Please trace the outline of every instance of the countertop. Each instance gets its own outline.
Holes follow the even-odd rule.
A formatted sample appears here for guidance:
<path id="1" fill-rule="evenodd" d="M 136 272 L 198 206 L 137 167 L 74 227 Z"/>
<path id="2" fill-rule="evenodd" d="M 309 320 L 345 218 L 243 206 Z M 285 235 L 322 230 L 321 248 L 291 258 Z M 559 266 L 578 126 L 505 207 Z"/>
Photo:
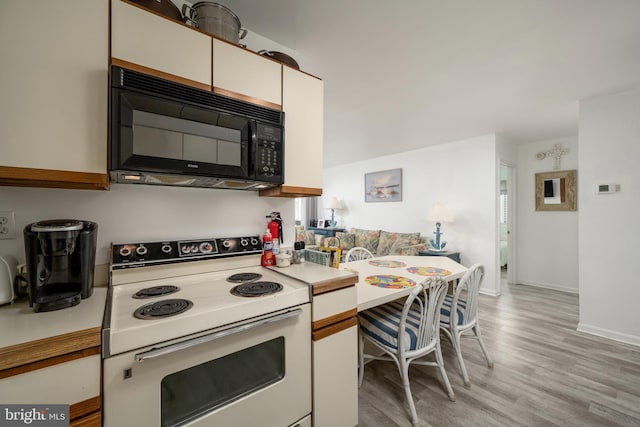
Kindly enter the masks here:
<path id="1" fill-rule="evenodd" d="M 325 266 L 309 262 L 298 264 L 293 264 L 288 267 L 280 267 L 274 266 L 269 268 L 274 271 L 309 284 L 312 288 L 312 295 L 317 295 L 347 287 L 354 286 L 358 281 L 358 275 L 354 273 Z"/>
<path id="2" fill-rule="evenodd" d="M 82 300 L 80 304 L 69 308 L 48 312 L 36 313 L 30 308 L 26 299 L 10 304 L 0 306 L 0 324 L 2 324 L 2 334 L 0 334 L 0 370 L 43 359 L 73 352 L 100 345 L 100 336 L 107 293 L 107 287 L 94 287 L 92 296 Z"/>

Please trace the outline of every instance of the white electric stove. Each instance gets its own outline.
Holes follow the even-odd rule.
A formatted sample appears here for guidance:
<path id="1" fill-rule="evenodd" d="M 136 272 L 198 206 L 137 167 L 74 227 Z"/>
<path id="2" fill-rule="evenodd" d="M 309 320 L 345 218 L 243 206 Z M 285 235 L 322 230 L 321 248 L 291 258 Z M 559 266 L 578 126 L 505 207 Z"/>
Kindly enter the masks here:
<path id="1" fill-rule="evenodd" d="M 310 289 L 307 284 L 260 266 L 261 245 L 258 236 L 251 237 L 167 242 L 152 242 L 112 245 L 112 256 L 109 297 L 103 333 L 105 427 L 135 420 L 136 424 L 169 426 L 190 425 L 292 425 L 311 413 Z M 293 396 L 296 403 L 288 414 L 277 403 L 282 395 Z M 150 414 L 139 415 L 139 407 L 150 407 Z"/>

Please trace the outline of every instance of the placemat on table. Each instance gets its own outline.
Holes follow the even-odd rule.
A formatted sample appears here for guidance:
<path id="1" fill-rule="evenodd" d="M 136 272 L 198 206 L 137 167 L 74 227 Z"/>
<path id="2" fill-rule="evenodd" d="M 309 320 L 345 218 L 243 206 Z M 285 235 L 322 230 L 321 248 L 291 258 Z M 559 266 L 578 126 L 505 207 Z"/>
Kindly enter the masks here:
<path id="1" fill-rule="evenodd" d="M 380 287 L 385 288 L 398 289 L 416 287 L 416 282 L 408 278 L 403 277 L 394 275 L 373 275 L 365 278 L 365 282 L 371 285 Z"/>
<path id="2" fill-rule="evenodd" d="M 392 268 L 397 268 L 404 267 L 407 265 L 403 262 L 394 260 L 388 260 L 374 259 L 369 261 L 369 264 L 374 266 Z"/>
<path id="3" fill-rule="evenodd" d="M 424 276 L 444 276 L 451 275 L 450 271 L 445 269 L 434 267 L 410 267 L 406 269 L 410 273 L 419 275 Z"/>

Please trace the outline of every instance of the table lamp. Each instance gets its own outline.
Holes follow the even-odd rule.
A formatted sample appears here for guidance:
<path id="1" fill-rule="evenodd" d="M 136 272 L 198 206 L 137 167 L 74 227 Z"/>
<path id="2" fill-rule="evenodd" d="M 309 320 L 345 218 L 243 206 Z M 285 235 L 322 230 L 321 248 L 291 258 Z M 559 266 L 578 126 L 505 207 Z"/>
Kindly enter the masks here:
<path id="1" fill-rule="evenodd" d="M 331 212 L 330 227 L 336 227 L 337 223 L 335 220 L 335 210 L 339 210 L 344 208 L 341 202 L 335 197 L 331 197 L 329 201 L 325 207 L 327 209 L 331 209 Z"/>
<path id="2" fill-rule="evenodd" d="M 453 222 L 453 219 L 449 213 L 447 207 L 441 204 L 434 204 L 424 219 L 431 221 L 435 221 L 436 223 L 435 239 L 430 239 L 430 245 L 432 250 L 439 251 L 443 250 L 447 242 L 441 239 L 442 234 L 440 230 L 442 222 Z"/>

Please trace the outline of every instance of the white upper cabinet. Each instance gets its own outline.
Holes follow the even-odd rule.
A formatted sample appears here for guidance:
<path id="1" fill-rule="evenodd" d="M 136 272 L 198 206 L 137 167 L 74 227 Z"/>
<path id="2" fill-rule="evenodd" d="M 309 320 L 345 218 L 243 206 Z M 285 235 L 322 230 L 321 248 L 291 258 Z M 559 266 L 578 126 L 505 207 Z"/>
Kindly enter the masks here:
<path id="1" fill-rule="evenodd" d="M 211 37 L 200 32 L 154 14 L 146 10 L 120 0 L 112 0 L 111 31 L 111 54 L 113 63 L 123 65 L 122 61 L 165 73 L 184 79 L 185 83 L 200 87 L 211 88 Z"/>
<path id="2" fill-rule="evenodd" d="M 285 186 L 289 186 L 322 189 L 323 149 L 323 81 L 317 78 L 287 67 L 283 67 L 283 109 L 285 116 Z"/>
<path id="3" fill-rule="evenodd" d="M 280 109 L 282 88 L 282 65 L 274 61 L 247 50 L 221 40 L 213 39 L 213 82 L 214 90 L 223 89 L 249 101 L 270 107 Z"/>
<path id="4" fill-rule="evenodd" d="M 76 188 L 104 188 L 108 187 L 107 166 L 107 137 L 109 5 L 107 1 L 66 0 L 61 2 L 12 0 L 1 0 L 0 5 L 0 55 L 2 59 L 0 70 L 0 165 L 0 184 Z"/>

